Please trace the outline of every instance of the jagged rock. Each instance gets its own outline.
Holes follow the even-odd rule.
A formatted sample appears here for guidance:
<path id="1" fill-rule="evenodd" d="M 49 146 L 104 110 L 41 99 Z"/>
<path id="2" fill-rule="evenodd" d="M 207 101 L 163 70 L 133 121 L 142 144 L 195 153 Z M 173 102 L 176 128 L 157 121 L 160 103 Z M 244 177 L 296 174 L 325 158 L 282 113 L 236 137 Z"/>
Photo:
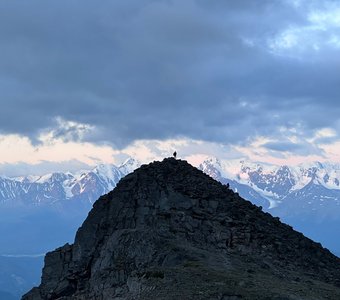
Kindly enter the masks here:
<path id="1" fill-rule="evenodd" d="M 120 180 L 115 189 L 97 200 L 87 218 L 78 231 L 73 245 L 66 245 L 46 255 L 41 285 L 23 296 L 22 300 L 55 299 L 196 299 L 340 299 L 340 260 L 319 244 L 315 243 L 239 196 L 223 185 L 184 161 L 170 158 L 143 166 Z"/>

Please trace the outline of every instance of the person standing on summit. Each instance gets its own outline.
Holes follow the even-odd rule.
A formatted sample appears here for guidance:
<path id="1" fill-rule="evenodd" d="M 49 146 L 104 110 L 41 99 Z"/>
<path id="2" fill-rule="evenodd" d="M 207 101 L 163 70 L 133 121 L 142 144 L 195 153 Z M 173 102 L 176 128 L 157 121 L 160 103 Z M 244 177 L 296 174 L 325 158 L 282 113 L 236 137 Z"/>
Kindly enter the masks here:
<path id="1" fill-rule="evenodd" d="M 173 154 L 173 156 L 176 160 L 177 154 L 176 150 Z"/>

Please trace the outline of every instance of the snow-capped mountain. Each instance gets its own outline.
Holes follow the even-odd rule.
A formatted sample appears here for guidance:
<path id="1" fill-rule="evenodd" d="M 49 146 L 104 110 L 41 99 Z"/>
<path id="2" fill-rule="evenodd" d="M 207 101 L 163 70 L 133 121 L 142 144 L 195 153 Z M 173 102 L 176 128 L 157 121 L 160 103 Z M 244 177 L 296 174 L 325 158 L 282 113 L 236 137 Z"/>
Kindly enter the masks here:
<path id="1" fill-rule="evenodd" d="M 247 162 L 243 160 L 233 161 L 223 161 L 216 158 L 210 158 L 201 163 L 199 168 L 216 179 L 224 183 L 228 182 L 233 189 L 239 192 L 241 196 L 263 206 L 265 209 L 280 212 L 280 214 L 300 214 L 302 211 L 310 213 L 321 213 L 329 215 L 340 214 L 340 165 L 334 164 L 323 164 L 319 162 L 312 164 L 301 164 L 297 166 L 279 166 L 260 163 Z"/>
<path id="2" fill-rule="evenodd" d="M 76 201 L 92 204 L 100 196 L 112 190 L 121 178 L 132 171 L 141 164 L 137 161 L 131 158 L 119 166 L 101 164 L 89 171 L 83 171 L 75 174 L 69 173 L 54 173 L 41 176 L 32 176 L 12 178 L 4 177 L 0 177 L 0 203 L 10 206 L 19 204 L 24 205 L 58 205 Z"/>

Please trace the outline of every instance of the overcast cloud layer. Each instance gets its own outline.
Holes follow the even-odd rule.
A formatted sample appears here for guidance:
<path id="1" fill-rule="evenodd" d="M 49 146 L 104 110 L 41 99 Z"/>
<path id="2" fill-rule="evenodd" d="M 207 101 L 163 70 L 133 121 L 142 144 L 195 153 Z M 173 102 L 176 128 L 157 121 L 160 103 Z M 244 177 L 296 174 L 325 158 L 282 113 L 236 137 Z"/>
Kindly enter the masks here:
<path id="1" fill-rule="evenodd" d="M 153 139 L 184 138 L 244 146 L 260 136 L 268 138 L 263 144 L 270 152 L 290 151 L 302 155 L 323 153 L 317 146 L 318 142 L 331 143 L 338 139 L 340 107 L 339 97 L 340 87 L 340 1 L 287 0 L 267 1 L 240 0 L 236 1 L 214 0 L 150 0 L 88 1 L 62 0 L 54 1 L 36 0 L 26 1 L 0 1 L 0 129 L 2 134 L 13 133 L 28 136 L 35 144 L 42 132 L 49 128 L 56 139 L 62 137 L 66 140 L 82 140 L 94 142 L 108 142 L 119 148 L 141 139 Z M 331 128 L 332 134 L 318 136 L 317 132 L 324 128 Z"/>

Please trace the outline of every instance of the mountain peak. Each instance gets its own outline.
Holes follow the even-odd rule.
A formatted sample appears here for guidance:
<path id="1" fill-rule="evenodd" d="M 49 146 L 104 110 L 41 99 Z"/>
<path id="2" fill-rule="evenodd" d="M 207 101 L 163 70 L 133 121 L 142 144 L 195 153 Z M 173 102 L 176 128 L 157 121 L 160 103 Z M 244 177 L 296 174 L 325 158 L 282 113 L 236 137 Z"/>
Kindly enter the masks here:
<path id="1" fill-rule="evenodd" d="M 155 162 L 142 166 L 120 180 L 115 189 L 97 200 L 87 218 L 77 232 L 74 244 L 61 247 L 46 255 L 41 285 L 24 296 L 23 300 L 56 299 L 282 299 L 340 299 L 340 260 L 319 244 L 315 243 L 247 201 L 223 185 L 184 161 L 166 157 L 162 162 Z"/>
<path id="2" fill-rule="evenodd" d="M 127 159 L 119 166 L 119 170 L 125 175 L 130 173 L 139 167 L 142 164 L 139 161 L 131 157 Z"/>

